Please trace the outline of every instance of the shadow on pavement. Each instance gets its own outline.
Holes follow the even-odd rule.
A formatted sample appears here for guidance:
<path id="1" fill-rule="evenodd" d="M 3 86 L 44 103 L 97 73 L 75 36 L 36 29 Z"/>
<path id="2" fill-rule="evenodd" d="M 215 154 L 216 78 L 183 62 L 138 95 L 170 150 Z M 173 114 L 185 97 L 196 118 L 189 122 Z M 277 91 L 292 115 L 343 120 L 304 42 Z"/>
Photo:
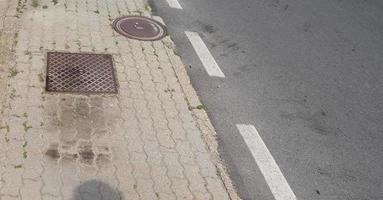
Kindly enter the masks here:
<path id="1" fill-rule="evenodd" d="M 107 184 L 100 181 L 95 180 L 91 180 L 83 183 L 74 190 L 74 193 L 73 200 L 122 200 L 122 198 L 119 192 L 111 187 Z"/>

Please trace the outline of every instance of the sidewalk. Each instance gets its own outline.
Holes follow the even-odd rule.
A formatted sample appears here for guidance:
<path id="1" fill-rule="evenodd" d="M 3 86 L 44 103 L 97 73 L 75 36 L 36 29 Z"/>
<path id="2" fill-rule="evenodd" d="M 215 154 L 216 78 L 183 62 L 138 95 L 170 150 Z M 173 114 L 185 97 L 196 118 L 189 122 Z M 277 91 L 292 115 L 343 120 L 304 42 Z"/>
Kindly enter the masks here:
<path id="1" fill-rule="evenodd" d="M 150 17 L 150 7 L 141 0 L 33 0 L 5 1 L 0 2 L 1 20 L 0 95 L 1 107 L 0 130 L 0 172 L 1 176 L 0 189 L 0 199 L 7 199 L 74 199 L 127 199 L 195 199 L 199 200 L 212 199 L 221 200 L 237 198 L 229 179 L 217 156 L 213 129 L 204 110 L 196 109 L 200 104 L 180 59 L 173 51 L 174 45 L 169 37 L 153 42 L 144 42 L 127 39 L 116 33 L 110 25 L 114 18 L 124 15 L 142 15 Z M 119 86 L 117 95 L 93 95 L 45 93 L 46 51 L 109 53 L 113 55 L 115 69 Z"/>

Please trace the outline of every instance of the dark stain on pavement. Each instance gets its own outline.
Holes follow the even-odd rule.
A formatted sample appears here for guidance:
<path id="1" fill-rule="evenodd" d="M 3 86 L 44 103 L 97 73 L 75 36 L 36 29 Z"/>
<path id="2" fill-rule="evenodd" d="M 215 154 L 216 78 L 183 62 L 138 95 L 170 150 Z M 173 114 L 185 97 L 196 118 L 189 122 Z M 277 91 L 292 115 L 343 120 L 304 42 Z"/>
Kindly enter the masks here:
<path id="1" fill-rule="evenodd" d="M 332 168 L 334 167 L 330 165 L 323 168 L 317 168 L 317 170 L 316 172 L 323 177 L 326 178 L 333 180 L 338 180 L 343 183 L 356 182 L 359 180 L 359 179 L 355 173 L 355 172 L 349 169 L 338 169 Z"/>
<path id="2" fill-rule="evenodd" d="M 91 164 L 93 160 L 94 156 L 94 154 L 91 150 L 85 149 L 87 150 L 82 150 L 79 152 L 82 162 L 89 164 Z"/>
<path id="3" fill-rule="evenodd" d="M 237 68 L 237 70 L 232 74 L 235 76 L 240 76 L 242 74 L 246 74 L 250 73 L 255 72 L 255 70 L 257 66 L 256 64 L 247 64 L 243 65 Z"/>
<path id="4" fill-rule="evenodd" d="M 119 200 L 123 199 L 122 195 L 117 189 L 113 188 L 108 184 L 97 180 L 91 180 L 83 183 L 76 188 L 75 189 L 73 193 L 73 200 L 103 200 L 101 199 L 108 200 Z"/>
<path id="5" fill-rule="evenodd" d="M 322 110 L 313 114 L 308 113 L 304 112 L 288 113 L 281 113 L 280 115 L 281 117 L 290 121 L 293 122 L 297 120 L 301 120 L 304 122 L 304 126 L 309 128 L 315 132 L 321 135 L 330 136 L 336 136 L 340 133 L 342 132 L 340 128 L 335 127 L 331 127 L 328 122 L 330 120 L 328 115 L 329 114 Z"/>
<path id="6" fill-rule="evenodd" d="M 239 70 L 240 71 L 246 73 L 250 71 L 252 71 L 258 66 L 255 64 L 245 64 L 247 65 L 243 65 L 238 68 Z"/>
<path id="7" fill-rule="evenodd" d="M 111 155 L 109 154 L 100 153 L 99 155 L 98 153 L 96 160 L 96 165 L 99 167 L 97 168 L 101 168 L 105 166 L 109 163 L 111 162 Z"/>
<path id="8" fill-rule="evenodd" d="M 203 32 L 210 34 L 214 33 L 219 30 L 217 29 L 219 28 L 217 28 L 210 24 L 208 24 L 204 22 L 198 20 L 192 23 L 197 24 L 195 25 L 200 26 Z"/>
<path id="9" fill-rule="evenodd" d="M 231 43 L 227 45 L 227 48 L 231 49 L 235 51 L 239 50 L 240 49 L 237 43 Z"/>
<path id="10" fill-rule="evenodd" d="M 79 146 L 79 152 L 78 152 L 80 156 L 80 162 L 84 163 L 85 164 L 92 164 L 94 159 L 95 155 L 92 149 L 92 144 L 89 142 L 81 142 Z"/>
<path id="11" fill-rule="evenodd" d="M 45 154 L 46 155 L 53 159 L 57 159 L 61 156 L 60 155 L 57 149 L 48 149 Z"/>
<path id="12" fill-rule="evenodd" d="M 269 6 L 272 7 L 278 7 L 280 2 L 279 0 L 272 0 L 270 1 L 269 2 Z"/>
<path id="13" fill-rule="evenodd" d="M 303 28 L 304 32 L 311 32 L 312 25 L 308 22 L 306 22 L 303 24 Z"/>
<path id="14" fill-rule="evenodd" d="M 60 158 L 60 155 L 58 149 L 58 143 L 52 143 L 49 147 L 45 154 L 47 156 L 53 159 L 58 160 L 56 159 Z"/>
<path id="15" fill-rule="evenodd" d="M 211 34 L 217 31 L 219 29 L 216 28 L 212 25 L 204 25 L 202 28 L 203 31 L 207 33 Z"/>
<path id="16" fill-rule="evenodd" d="M 283 6 L 283 10 L 286 11 L 289 7 L 289 5 L 287 4 Z"/>

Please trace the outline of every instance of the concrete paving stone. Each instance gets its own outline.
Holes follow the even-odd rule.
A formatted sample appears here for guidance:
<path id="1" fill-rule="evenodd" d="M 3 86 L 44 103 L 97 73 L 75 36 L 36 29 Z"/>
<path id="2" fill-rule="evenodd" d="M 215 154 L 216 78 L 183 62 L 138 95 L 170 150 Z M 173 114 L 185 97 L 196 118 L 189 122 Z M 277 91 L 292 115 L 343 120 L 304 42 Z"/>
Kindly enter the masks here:
<path id="1" fill-rule="evenodd" d="M 121 179 L 120 181 L 123 183 L 120 183 L 118 190 L 119 190 L 122 197 L 122 199 L 129 199 L 136 200 L 140 199 L 139 195 L 138 194 L 134 188 L 134 184 L 127 184 L 133 179 Z"/>
<path id="2" fill-rule="evenodd" d="M 172 135 L 174 139 L 181 140 L 185 140 L 186 138 L 186 132 L 183 127 L 181 122 L 178 120 L 170 118 L 169 120 L 168 118 L 168 126 L 172 132 Z"/>
<path id="3" fill-rule="evenodd" d="M 168 170 L 169 168 L 168 175 L 171 179 L 172 178 L 184 179 L 185 178 L 183 173 L 184 169 L 180 162 L 178 161 L 179 157 L 178 153 L 169 152 L 165 152 L 164 150 L 163 154 L 164 158 L 165 165 L 166 163 Z"/>
<path id="4" fill-rule="evenodd" d="M 203 141 L 201 133 L 199 131 L 191 130 L 186 130 L 187 134 L 187 137 L 190 142 L 193 149 L 193 151 L 200 152 L 207 152 L 207 148 Z"/>
<path id="5" fill-rule="evenodd" d="M 194 197 L 189 188 L 189 184 L 187 180 L 183 179 L 176 178 L 172 179 L 172 181 L 173 183 L 172 188 L 175 193 L 176 193 L 177 199 L 186 199 L 191 200 L 189 199 L 194 199 Z"/>
<path id="6" fill-rule="evenodd" d="M 141 178 L 137 179 L 137 184 L 134 186 L 139 194 L 140 194 L 140 199 L 144 200 L 148 200 L 155 199 L 157 198 L 156 194 L 153 188 L 153 181 L 150 179 L 144 179 Z"/>
<path id="7" fill-rule="evenodd" d="M 23 199 L 37 200 L 41 200 L 41 196 L 40 189 L 42 185 L 41 181 L 34 181 L 30 180 L 26 179 L 28 180 L 24 180 L 23 186 L 20 191 L 21 197 Z"/>
<path id="8" fill-rule="evenodd" d="M 150 167 L 147 162 L 147 156 L 145 153 L 133 152 L 131 155 L 130 161 L 132 162 L 134 169 L 133 173 L 136 178 L 151 179 L 150 172 Z"/>
<path id="9" fill-rule="evenodd" d="M 174 193 L 165 193 L 157 192 L 156 195 L 156 197 L 160 199 L 165 199 L 174 200 L 176 199 L 176 195 L 175 197 Z"/>
<path id="10" fill-rule="evenodd" d="M 140 135 L 140 133 L 138 129 L 129 129 L 126 131 L 126 135 L 125 137 L 127 141 L 128 145 L 128 147 L 129 151 L 136 152 L 142 152 L 144 151 L 143 148 L 144 145 Z"/>
<path id="11" fill-rule="evenodd" d="M 190 186 L 189 186 L 192 192 L 195 193 L 201 193 L 205 194 L 209 192 L 207 190 L 204 186 L 206 185 L 206 181 L 204 180 L 200 174 L 200 170 L 198 166 L 186 164 L 185 167 L 185 174 L 188 180 L 189 180 Z"/>
<path id="12" fill-rule="evenodd" d="M 22 182 L 22 176 L 21 178 L 23 171 L 21 163 L 16 165 L 8 165 L 7 164 L 6 169 L 2 176 L 3 184 L 3 185 L 0 191 L 0 194 L 5 195 L 15 196 L 19 197 L 19 190 L 21 187 L 23 183 Z"/>
<path id="13" fill-rule="evenodd" d="M 126 4 L 129 11 L 130 12 L 138 10 L 137 9 L 137 7 L 134 1 L 126 0 L 124 0 Z"/>
<path id="14" fill-rule="evenodd" d="M 184 141 L 176 140 L 176 149 L 180 156 L 179 161 L 184 165 L 194 165 L 198 167 L 197 163 L 196 165 L 195 157 L 191 148 L 188 141 Z"/>
<path id="15" fill-rule="evenodd" d="M 20 197 L 16 196 L 1 195 L 2 199 L 7 200 L 16 200 L 20 199 Z"/>
<path id="16" fill-rule="evenodd" d="M 158 130 L 157 137 L 158 141 L 161 146 L 166 148 L 169 149 L 174 149 L 175 147 L 175 142 L 172 137 L 172 132 L 168 130 Z"/>
<path id="17" fill-rule="evenodd" d="M 156 136 L 155 136 L 151 138 L 143 138 L 144 144 L 144 148 L 145 152 L 148 157 L 148 162 L 152 163 L 149 165 L 160 165 L 162 161 L 162 156 L 160 152 L 160 146 L 157 139 L 156 140 Z"/>
<path id="18" fill-rule="evenodd" d="M 222 180 L 215 178 L 206 178 L 207 184 L 208 189 L 211 194 L 212 194 L 214 200 L 215 199 L 229 199 L 228 193 L 226 192 L 225 191 L 224 186 L 222 184 Z"/>
<path id="19" fill-rule="evenodd" d="M 172 183 L 167 174 L 166 168 L 163 166 L 157 166 L 153 168 L 152 172 L 152 176 L 155 184 L 154 186 L 154 190 L 159 193 L 164 193 L 171 194 L 172 192 L 171 185 Z"/>
<path id="20" fill-rule="evenodd" d="M 63 184 L 60 188 L 61 191 L 64 198 L 64 199 L 68 199 L 72 198 L 74 187 L 80 184 L 80 180 L 78 176 L 76 168 L 77 168 L 76 163 L 74 162 L 72 157 L 66 156 L 62 158 L 61 158 L 60 162 L 61 166 L 61 180 Z"/>
<path id="21" fill-rule="evenodd" d="M 214 178 L 218 175 L 215 174 L 217 173 L 216 169 L 213 164 L 210 163 L 211 155 L 208 153 L 196 153 L 196 160 L 201 170 L 200 172 L 203 177 L 210 177 Z"/>

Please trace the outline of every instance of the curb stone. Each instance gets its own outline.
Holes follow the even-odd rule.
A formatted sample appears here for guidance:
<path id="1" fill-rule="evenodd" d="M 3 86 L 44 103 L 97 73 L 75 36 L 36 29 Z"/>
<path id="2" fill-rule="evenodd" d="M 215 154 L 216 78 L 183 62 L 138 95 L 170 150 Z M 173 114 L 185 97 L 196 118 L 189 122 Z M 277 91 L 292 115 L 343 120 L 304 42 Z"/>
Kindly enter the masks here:
<path id="1" fill-rule="evenodd" d="M 225 166 L 223 161 L 220 157 L 218 150 L 217 134 L 214 127 L 211 122 L 206 111 L 203 109 L 191 109 L 192 114 L 197 123 L 198 128 L 202 133 L 204 141 L 212 154 L 213 161 L 217 170 L 218 175 L 222 180 L 227 191 L 229 195 L 232 200 L 240 200 L 236 190 L 231 180 L 227 169 Z M 201 105 L 203 105 L 191 83 L 188 75 L 184 65 L 181 59 L 175 52 L 177 53 L 176 46 L 169 36 L 169 37 L 164 38 L 164 44 L 174 51 L 167 52 L 172 64 L 174 71 L 179 82 L 186 97 L 185 101 L 186 100 L 190 108 L 195 108 Z M 153 16 L 154 19 L 166 25 L 161 17 L 157 16 Z"/>

